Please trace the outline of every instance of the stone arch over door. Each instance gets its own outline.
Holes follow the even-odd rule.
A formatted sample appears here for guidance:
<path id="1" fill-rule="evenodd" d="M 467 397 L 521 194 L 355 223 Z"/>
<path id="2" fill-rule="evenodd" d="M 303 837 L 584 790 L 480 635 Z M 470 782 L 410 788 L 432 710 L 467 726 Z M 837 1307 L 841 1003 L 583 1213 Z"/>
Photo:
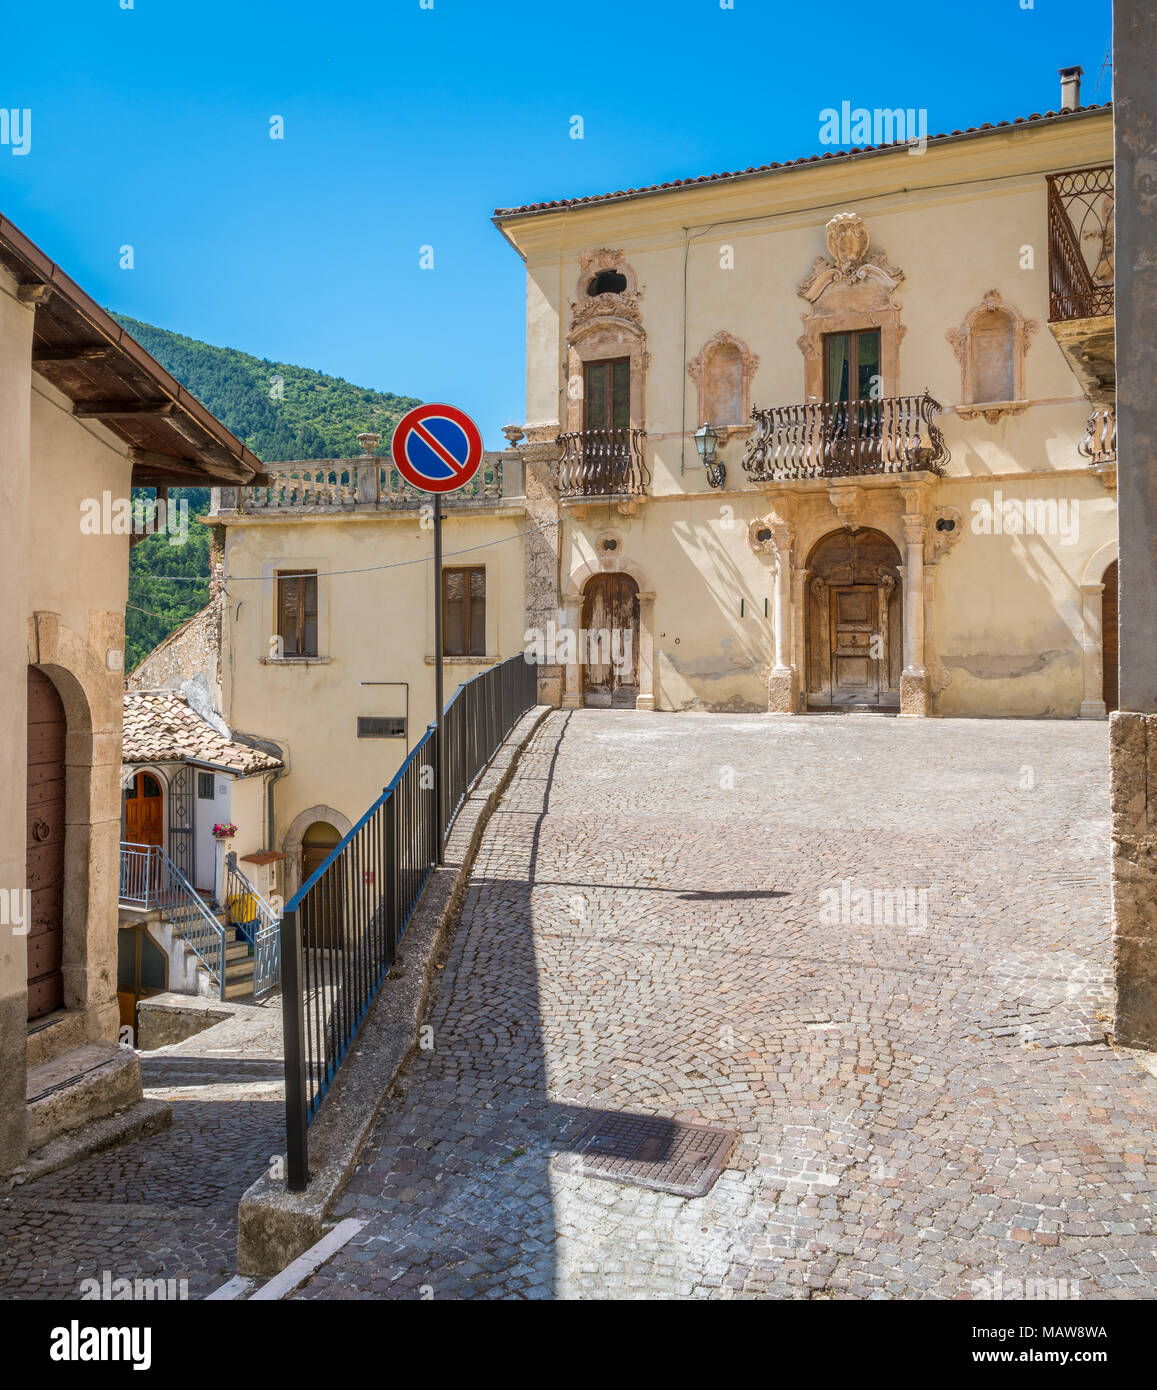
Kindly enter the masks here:
<path id="1" fill-rule="evenodd" d="M 832 530 L 812 546 L 805 570 L 805 688 L 808 708 L 870 708 L 899 711 L 903 656 L 903 616 L 900 551 L 886 533 L 870 528 Z"/>
<path id="2" fill-rule="evenodd" d="M 1079 714 L 1081 718 L 1103 719 L 1117 704 L 1116 660 L 1117 656 L 1116 630 L 1117 542 L 1110 542 L 1094 553 L 1085 566 L 1080 586 L 1082 609 L 1083 692 Z M 1113 633 L 1106 631 L 1106 617 Z M 1105 599 L 1111 586 L 1111 595 Z"/>
<path id="3" fill-rule="evenodd" d="M 653 710 L 658 707 L 654 651 L 654 606 L 656 594 L 648 574 L 639 564 L 621 554 L 622 542 L 618 536 L 606 535 L 595 544 L 599 560 L 585 562 L 575 568 L 567 581 L 563 597 L 563 629 L 574 633 L 575 660 L 565 662 L 562 705 L 565 709 L 582 707 L 581 655 L 578 651 L 578 634 L 581 627 L 585 591 L 590 580 L 598 575 L 618 573 L 629 577 L 636 585 L 638 606 L 638 647 L 636 661 L 638 685 L 635 708 L 641 710 Z"/>
<path id="4" fill-rule="evenodd" d="M 352 828 L 352 822 L 338 810 L 321 803 L 304 810 L 292 821 L 283 838 L 282 848 L 286 856 L 285 872 L 286 876 L 285 890 L 287 899 L 295 893 L 303 881 L 303 847 L 307 832 L 318 822 L 331 825 L 342 839 Z"/>

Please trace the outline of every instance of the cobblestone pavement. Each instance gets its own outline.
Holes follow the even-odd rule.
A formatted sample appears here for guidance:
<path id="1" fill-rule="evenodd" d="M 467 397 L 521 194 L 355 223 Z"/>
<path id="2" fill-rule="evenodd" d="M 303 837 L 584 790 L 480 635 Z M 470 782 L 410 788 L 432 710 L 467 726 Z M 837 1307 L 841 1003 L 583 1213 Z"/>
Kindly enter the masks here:
<path id="1" fill-rule="evenodd" d="M 241 1194 L 284 1147 L 284 1111 L 280 1064 L 222 1059 L 141 1054 L 145 1096 L 173 1103 L 173 1127 L 138 1142 L 121 1144 L 80 1163 L 13 1190 L 0 1201 L 0 1299 L 66 1299 L 80 1297 L 82 1280 L 93 1278 L 186 1280 L 189 1299 L 201 1299 L 236 1271 L 236 1205 Z"/>
<path id="2" fill-rule="evenodd" d="M 888 1297 L 1153 1296 L 1157 1088 L 1152 1059 L 1111 1050 L 1106 726 L 1079 723 L 577 712 L 552 714 L 527 752 L 486 831 L 429 1017 L 433 1047 L 418 1054 L 383 1112 L 339 1212 L 368 1219 L 365 1227 L 299 1294 L 311 1298 Z M 682 1199 L 550 1167 L 602 1110 L 672 1117 L 734 1128 L 741 1136 L 723 1176 L 705 1198 Z"/>

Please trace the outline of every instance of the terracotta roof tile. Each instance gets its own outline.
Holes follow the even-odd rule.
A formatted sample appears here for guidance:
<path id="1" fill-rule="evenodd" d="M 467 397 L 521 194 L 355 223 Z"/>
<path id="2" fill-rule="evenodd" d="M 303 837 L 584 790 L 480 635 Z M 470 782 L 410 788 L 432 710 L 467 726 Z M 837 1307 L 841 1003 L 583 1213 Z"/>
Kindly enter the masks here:
<path id="1" fill-rule="evenodd" d="M 122 761 L 129 764 L 180 760 L 210 764 L 246 775 L 283 766 L 280 760 L 247 745 L 227 738 L 215 730 L 176 692 L 125 692 L 124 699 Z"/>
<path id="2" fill-rule="evenodd" d="M 783 162 L 774 162 L 745 169 L 697 176 L 623 190 L 581 197 L 540 202 L 515 207 L 495 209 L 494 217 L 500 219 L 517 215 L 587 205 L 635 195 L 691 186 L 697 184 L 728 180 L 747 175 L 759 174 L 839 157 L 846 157 L 896 148 L 907 149 L 908 141 L 894 141 L 880 146 L 866 145 L 847 150 L 833 151 L 805 156 Z M 1057 112 L 1033 113 L 1028 116 L 942 133 L 927 137 L 929 144 L 948 138 L 978 134 L 1014 125 L 1041 122 L 1084 112 L 1106 111 L 1111 109 L 1111 102 L 1074 108 L 1072 112 Z"/>

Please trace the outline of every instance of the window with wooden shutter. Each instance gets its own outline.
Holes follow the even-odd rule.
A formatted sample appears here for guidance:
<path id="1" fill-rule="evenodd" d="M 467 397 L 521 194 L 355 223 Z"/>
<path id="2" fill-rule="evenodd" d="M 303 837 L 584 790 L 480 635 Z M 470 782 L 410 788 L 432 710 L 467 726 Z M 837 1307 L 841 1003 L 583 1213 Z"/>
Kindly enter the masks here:
<path id="1" fill-rule="evenodd" d="M 282 656 L 318 656 L 317 635 L 318 587 L 317 572 L 277 572 L 277 587 L 278 634 L 282 640 Z"/>
<path id="2" fill-rule="evenodd" d="M 486 656 L 486 626 L 485 609 L 486 587 L 484 567 L 463 567 L 443 570 L 443 654 L 449 656 Z"/>

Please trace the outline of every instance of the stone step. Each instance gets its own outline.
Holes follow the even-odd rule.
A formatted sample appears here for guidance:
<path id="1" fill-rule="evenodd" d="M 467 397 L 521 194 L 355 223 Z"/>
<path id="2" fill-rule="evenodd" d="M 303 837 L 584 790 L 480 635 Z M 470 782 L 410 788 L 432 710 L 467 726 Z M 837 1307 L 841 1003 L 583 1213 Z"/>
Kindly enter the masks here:
<path id="1" fill-rule="evenodd" d="M 142 1100 L 142 1084 L 138 1058 L 133 1050 L 108 1042 L 89 1042 L 63 1053 L 29 1070 L 27 1075 L 28 1145 L 30 1150 L 38 1149 L 60 1135 L 134 1105 Z"/>

